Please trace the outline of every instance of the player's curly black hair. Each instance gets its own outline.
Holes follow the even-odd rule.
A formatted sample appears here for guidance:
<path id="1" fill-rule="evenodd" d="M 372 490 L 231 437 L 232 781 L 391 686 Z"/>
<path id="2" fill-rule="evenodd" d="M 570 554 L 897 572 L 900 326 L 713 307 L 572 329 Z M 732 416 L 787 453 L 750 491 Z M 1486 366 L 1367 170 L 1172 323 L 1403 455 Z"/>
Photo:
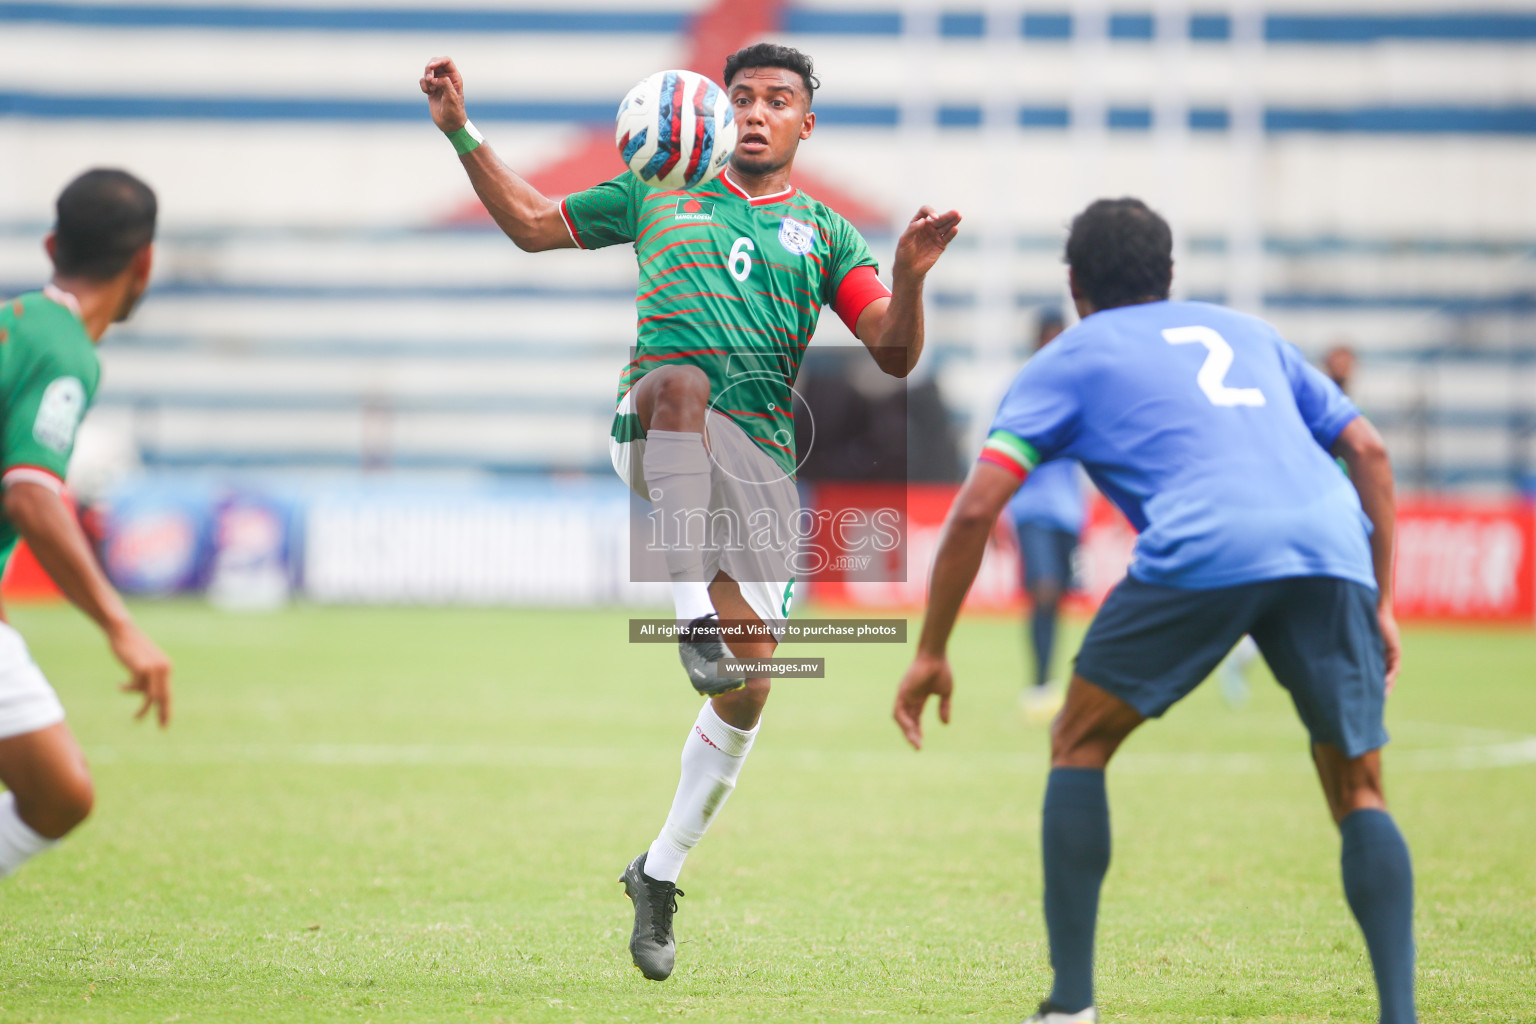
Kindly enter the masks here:
<path id="1" fill-rule="evenodd" d="M 796 73 L 801 77 L 805 87 L 809 106 L 820 83 L 814 73 L 813 63 L 810 56 L 794 48 L 767 42 L 761 42 L 742 48 L 726 59 L 722 81 L 728 88 L 735 75 L 744 69 L 757 68 L 779 68 Z"/>
<path id="2" fill-rule="evenodd" d="M 1138 198 L 1098 199 L 1073 219 L 1065 251 L 1065 258 L 1080 289 L 1095 309 L 1101 310 L 1168 298 L 1172 274 L 1172 239 L 1169 224 Z"/>
<path id="3" fill-rule="evenodd" d="M 122 170 L 97 168 L 81 174 L 66 186 L 56 201 L 54 263 L 60 275 L 98 280 L 110 280 L 124 269 L 136 253 L 153 240 L 157 215 L 157 200 L 154 192 L 139 179 Z"/>

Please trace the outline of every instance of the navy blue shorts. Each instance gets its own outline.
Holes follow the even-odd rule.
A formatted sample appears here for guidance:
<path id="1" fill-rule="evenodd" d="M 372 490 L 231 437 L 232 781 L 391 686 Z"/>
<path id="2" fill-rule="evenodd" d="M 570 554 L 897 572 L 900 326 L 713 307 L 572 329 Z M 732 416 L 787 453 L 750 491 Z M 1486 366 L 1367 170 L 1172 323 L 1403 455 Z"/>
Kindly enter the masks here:
<path id="1" fill-rule="evenodd" d="M 1209 590 L 1189 590 L 1145 583 L 1128 577 L 1111 591 L 1089 628 L 1075 664 L 1077 674 L 1123 700 L 1147 717 L 1158 717 L 1206 678 L 1244 634 L 1251 634 L 1278 681 L 1289 691 L 1299 715 L 1315 742 L 1331 744 L 1353 758 L 1383 745 L 1389 740 L 1382 722 L 1385 693 L 1384 645 L 1377 616 L 1375 591 L 1358 583 L 1326 576 L 1295 577 Z"/>
<path id="2" fill-rule="evenodd" d="M 1020 521 L 1015 527 L 1020 553 L 1023 563 L 1023 578 L 1026 591 L 1031 592 L 1044 583 L 1054 584 L 1060 591 L 1068 590 L 1072 581 L 1072 556 L 1078 544 L 1078 536 L 1074 533 L 1034 521 Z"/>

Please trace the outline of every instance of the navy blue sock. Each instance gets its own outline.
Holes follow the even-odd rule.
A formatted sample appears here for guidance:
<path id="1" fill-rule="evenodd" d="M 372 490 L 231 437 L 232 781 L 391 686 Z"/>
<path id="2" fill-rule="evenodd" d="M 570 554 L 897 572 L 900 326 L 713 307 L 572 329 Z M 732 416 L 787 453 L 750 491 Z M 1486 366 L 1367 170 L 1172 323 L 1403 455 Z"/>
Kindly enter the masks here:
<path id="1" fill-rule="evenodd" d="M 1063 1011 L 1076 1012 L 1093 1004 L 1093 943 L 1100 889 L 1109 864 L 1111 848 L 1110 823 L 1103 770 L 1057 767 L 1049 775 L 1042 816 L 1042 847 L 1045 885 L 1044 902 L 1054 980 L 1050 1002 Z"/>
<path id="2" fill-rule="evenodd" d="M 1415 952 L 1412 935 L 1413 885 L 1411 861 L 1408 847 L 1390 815 L 1378 809 L 1361 809 L 1348 814 L 1339 825 L 1343 842 L 1341 858 L 1344 890 L 1349 905 L 1364 934 L 1376 978 L 1380 1002 L 1380 1024 L 1415 1024 L 1414 977 Z"/>
<path id="3" fill-rule="evenodd" d="M 1055 602 L 1045 603 L 1037 602 L 1031 617 L 1031 636 L 1035 654 L 1035 686 L 1042 686 L 1048 681 L 1056 630 L 1057 606 Z"/>

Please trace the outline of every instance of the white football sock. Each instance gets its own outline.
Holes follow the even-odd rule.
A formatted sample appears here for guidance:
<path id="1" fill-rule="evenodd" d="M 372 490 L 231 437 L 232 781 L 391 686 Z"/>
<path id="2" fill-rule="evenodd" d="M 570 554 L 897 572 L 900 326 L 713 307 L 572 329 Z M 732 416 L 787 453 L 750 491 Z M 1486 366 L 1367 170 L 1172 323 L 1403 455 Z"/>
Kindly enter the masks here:
<path id="1" fill-rule="evenodd" d="M 681 777 L 666 823 L 649 849 L 643 873 L 655 879 L 675 882 L 689 853 L 700 840 L 731 793 L 760 727 L 745 731 L 731 726 L 719 718 L 710 703 L 706 700 L 683 748 Z"/>
<path id="2" fill-rule="evenodd" d="M 57 845 L 58 840 L 50 840 L 37 833 L 20 818 L 16 811 L 13 793 L 7 791 L 0 795 L 0 878 L 8 876 L 33 856 Z"/>
<path id="3" fill-rule="evenodd" d="M 708 538 L 708 520 L 711 490 L 711 461 L 700 433 L 653 430 L 648 431 L 642 465 L 648 493 L 661 524 L 661 537 L 679 619 L 690 620 L 713 612 L 704 577 L 704 553 Z"/>
<path id="4" fill-rule="evenodd" d="M 690 623 L 699 617 L 716 613 L 710 597 L 707 584 L 700 582 L 673 582 L 671 586 L 677 619 L 685 623 Z"/>
<path id="5" fill-rule="evenodd" d="M 1260 657 L 1260 652 L 1256 643 L 1250 635 L 1245 635 L 1233 649 L 1230 655 L 1239 671 L 1246 671 L 1247 667 Z"/>

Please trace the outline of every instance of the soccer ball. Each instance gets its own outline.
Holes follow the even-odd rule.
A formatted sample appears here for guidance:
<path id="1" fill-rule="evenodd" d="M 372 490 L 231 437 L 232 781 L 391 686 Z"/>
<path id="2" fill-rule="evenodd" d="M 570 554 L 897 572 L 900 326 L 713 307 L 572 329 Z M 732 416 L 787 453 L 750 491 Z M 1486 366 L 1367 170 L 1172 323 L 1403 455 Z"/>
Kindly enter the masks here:
<path id="1" fill-rule="evenodd" d="M 615 138 L 622 159 L 641 180 L 655 189 L 691 189 L 714 178 L 724 167 L 734 149 L 737 135 L 734 113 L 725 90 L 701 74 L 685 70 L 669 70 L 653 74 L 631 89 L 617 109 Z"/>

